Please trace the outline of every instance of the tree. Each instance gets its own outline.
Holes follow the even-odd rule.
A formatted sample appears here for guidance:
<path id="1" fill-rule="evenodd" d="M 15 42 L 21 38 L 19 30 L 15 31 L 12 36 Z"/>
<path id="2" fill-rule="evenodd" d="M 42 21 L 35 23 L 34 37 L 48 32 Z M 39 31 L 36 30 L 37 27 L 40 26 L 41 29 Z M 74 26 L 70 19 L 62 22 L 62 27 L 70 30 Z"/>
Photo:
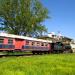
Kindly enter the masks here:
<path id="1" fill-rule="evenodd" d="M 44 24 L 43 26 L 42 23 L 47 17 L 48 19 L 48 10 L 44 7 L 43 6 L 40 2 L 39 0 L 0 0 L 0 18 L 1 16 L 4 20 L 4 24 L 2 24 L 2 26 L 0 28 L 1 30 L 5 30 L 6 32 L 15 34 L 20 35 L 37 35 L 35 36 L 42 34 L 42 32 L 46 32 L 47 30 Z"/>

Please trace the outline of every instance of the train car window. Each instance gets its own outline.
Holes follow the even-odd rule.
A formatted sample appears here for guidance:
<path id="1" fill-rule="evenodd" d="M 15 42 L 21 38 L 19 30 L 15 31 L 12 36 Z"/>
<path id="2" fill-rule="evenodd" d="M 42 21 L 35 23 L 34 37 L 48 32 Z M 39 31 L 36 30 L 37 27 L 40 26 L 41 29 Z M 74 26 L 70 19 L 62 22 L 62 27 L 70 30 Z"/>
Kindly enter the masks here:
<path id="1" fill-rule="evenodd" d="M 64 45 L 60 42 L 56 42 L 56 45 L 62 46 Z"/>
<path id="2" fill-rule="evenodd" d="M 0 37 L 0 44 L 3 44 L 4 40 L 4 38 L 2 37 Z"/>
<path id="3" fill-rule="evenodd" d="M 45 43 L 45 46 L 48 46 L 48 43 Z"/>
<path id="4" fill-rule="evenodd" d="M 8 44 L 13 44 L 13 39 L 9 38 L 8 39 Z"/>
<path id="5" fill-rule="evenodd" d="M 44 46 L 44 43 L 41 43 L 41 46 Z"/>
<path id="6" fill-rule="evenodd" d="M 29 45 L 29 41 L 27 39 L 26 41 L 26 45 Z"/>
<path id="7" fill-rule="evenodd" d="M 40 46 L 40 44 L 41 43 L 37 42 L 37 46 Z"/>
<path id="8" fill-rule="evenodd" d="M 35 42 L 32 42 L 32 45 L 35 45 Z"/>
<path id="9" fill-rule="evenodd" d="M 65 45 L 65 49 L 71 49 L 71 46 L 69 45 Z"/>

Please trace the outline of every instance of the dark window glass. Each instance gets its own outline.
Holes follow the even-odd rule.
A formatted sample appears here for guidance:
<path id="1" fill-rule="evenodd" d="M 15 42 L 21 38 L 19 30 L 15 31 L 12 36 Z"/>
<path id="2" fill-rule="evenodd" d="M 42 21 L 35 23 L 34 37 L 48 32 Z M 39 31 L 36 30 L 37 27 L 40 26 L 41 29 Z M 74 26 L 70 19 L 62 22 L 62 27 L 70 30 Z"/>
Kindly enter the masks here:
<path id="1" fill-rule="evenodd" d="M 29 41 L 27 39 L 26 41 L 26 45 L 29 45 Z"/>
<path id="2" fill-rule="evenodd" d="M 40 42 L 37 42 L 37 46 L 40 46 Z"/>
<path id="3" fill-rule="evenodd" d="M 13 39 L 9 38 L 8 39 L 8 44 L 13 44 Z"/>
<path id="4" fill-rule="evenodd" d="M 32 42 L 32 45 L 35 45 L 35 42 Z"/>
<path id="5" fill-rule="evenodd" d="M 41 46 L 44 46 L 44 43 L 41 43 Z"/>
<path id="6" fill-rule="evenodd" d="M 0 44 L 3 44 L 4 40 L 4 38 L 2 37 L 0 37 Z"/>
<path id="7" fill-rule="evenodd" d="M 48 46 L 48 43 L 45 43 L 45 46 Z"/>

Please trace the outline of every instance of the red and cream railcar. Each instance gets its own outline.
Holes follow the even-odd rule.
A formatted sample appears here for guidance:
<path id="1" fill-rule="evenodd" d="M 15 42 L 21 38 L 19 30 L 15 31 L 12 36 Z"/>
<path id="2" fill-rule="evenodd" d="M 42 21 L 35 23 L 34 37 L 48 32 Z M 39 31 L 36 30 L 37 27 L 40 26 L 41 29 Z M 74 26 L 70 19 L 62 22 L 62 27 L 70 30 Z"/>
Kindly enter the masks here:
<path id="1" fill-rule="evenodd" d="M 12 34 L 0 33 L 0 51 L 32 51 L 33 53 L 38 52 L 50 52 L 51 50 L 51 44 L 50 46 L 51 41 L 45 40 L 34 38 L 22 36 L 14 35 Z"/>

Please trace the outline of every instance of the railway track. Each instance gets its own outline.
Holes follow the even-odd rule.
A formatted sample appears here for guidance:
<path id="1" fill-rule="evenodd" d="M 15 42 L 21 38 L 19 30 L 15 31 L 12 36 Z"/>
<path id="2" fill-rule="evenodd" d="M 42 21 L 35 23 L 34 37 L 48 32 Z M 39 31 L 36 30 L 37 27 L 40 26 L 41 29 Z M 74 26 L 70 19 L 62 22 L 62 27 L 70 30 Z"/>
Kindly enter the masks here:
<path id="1" fill-rule="evenodd" d="M 17 55 L 0 55 L 0 58 L 5 57 L 15 57 L 24 56 L 28 57 L 36 55 L 42 55 L 40 54 L 21 54 Z"/>
<path id="2" fill-rule="evenodd" d="M 12 57 L 15 56 L 13 57 L 17 56 L 15 57 L 20 56 L 32 56 L 34 54 L 22 54 L 18 55 L 0 55 L 0 58 L 5 57 Z"/>

